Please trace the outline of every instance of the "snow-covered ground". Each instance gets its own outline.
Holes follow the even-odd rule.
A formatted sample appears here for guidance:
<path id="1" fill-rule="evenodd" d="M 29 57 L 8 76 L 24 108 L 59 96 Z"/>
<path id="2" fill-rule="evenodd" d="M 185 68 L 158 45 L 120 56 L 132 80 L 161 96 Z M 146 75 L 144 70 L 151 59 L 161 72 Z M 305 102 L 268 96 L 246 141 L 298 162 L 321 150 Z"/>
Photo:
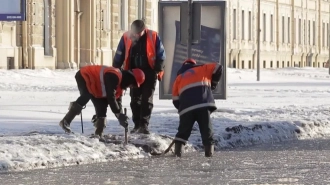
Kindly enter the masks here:
<path id="1" fill-rule="evenodd" d="M 91 101 L 83 111 L 84 134 L 81 134 L 81 117 L 77 116 L 71 125 L 75 134 L 71 135 L 64 134 L 58 124 L 67 111 L 69 103 L 79 97 L 74 77 L 76 70 L 0 70 L 0 171 L 22 170 L 80 164 L 113 160 L 150 157 L 147 151 L 151 149 L 162 151 L 168 146 L 178 127 L 178 115 L 170 100 L 159 100 L 157 89 L 154 100 L 155 104 L 150 126 L 152 132 L 151 136 L 139 135 L 129 135 L 129 145 L 100 143 L 97 139 L 91 139 L 87 136 L 95 131 L 90 121 L 94 113 Z M 233 147 L 288 140 L 321 137 L 330 133 L 329 115 L 330 99 L 330 78 L 327 69 L 299 68 L 286 68 L 284 69 L 263 69 L 261 73 L 261 82 L 256 82 L 256 70 L 244 70 L 228 69 L 228 100 L 217 100 L 218 110 L 212 114 L 215 137 L 217 141 L 216 150 L 226 147 Z M 108 122 L 105 133 L 110 135 L 114 141 L 119 142 L 123 141 L 124 129 L 120 126 L 108 108 Z M 185 151 L 191 151 L 201 148 L 201 142 L 197 124 L 196 124 Z M 131 116 L 128 91 L 123 99 L 123 104 L 128 110 L 128 115 Z M 134 124 L 130 122 L 130 129 Z"/>

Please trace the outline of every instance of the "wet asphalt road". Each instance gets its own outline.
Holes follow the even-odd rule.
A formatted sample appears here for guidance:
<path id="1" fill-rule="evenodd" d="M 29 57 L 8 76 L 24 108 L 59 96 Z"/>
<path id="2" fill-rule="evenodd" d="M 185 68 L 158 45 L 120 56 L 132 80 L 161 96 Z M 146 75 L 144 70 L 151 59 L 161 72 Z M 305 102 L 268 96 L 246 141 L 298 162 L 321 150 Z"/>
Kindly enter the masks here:
<path id="1" fill-rule="evenodd" d="M 193 153 L 187 154 L 181 159 L 170 157 L 161 157 L 149 159 L 122 161 L 68 167 L 44 170 L 37 170 L 25 172 L 6 173 L 0 174 L 0 184 L 6 185 L 19 184 L 26 185 L 30 184 L 57 185 L 76 185 L 109 184 L 114 185 L 118 184 L 122 185 L 127 184 L 176 184 L 180 185 L 189 184 L 217 184 L 221 185 L 228 184 L 330 184 L 330 139 L 318 139 L 316 140 L 305 140 L 240 148 L 224 150 L 217 152 L 213 158 L 205 158 L 202 153 Z"/>

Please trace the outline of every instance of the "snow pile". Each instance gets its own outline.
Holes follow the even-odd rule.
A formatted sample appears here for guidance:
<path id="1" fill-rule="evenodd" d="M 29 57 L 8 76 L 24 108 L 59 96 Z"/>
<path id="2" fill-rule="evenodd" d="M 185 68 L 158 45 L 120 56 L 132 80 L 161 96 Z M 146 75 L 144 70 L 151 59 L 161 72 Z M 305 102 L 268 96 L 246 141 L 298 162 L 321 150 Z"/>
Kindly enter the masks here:
<path id="1" fill-rule="evenodd" d="M 37 132 L 31 132 L 20 135 L 0 137 L 0 171 L 16 171 L 40 168 L 59 167 L 80 164 L 86 164 L 96 162 L 103 162 L 115 160 L 124 160 L 151 157 L 150 152 L 163 152 L 173 140 L 166 136 L 161 136 L 153 134 L 149 135 L 132 135 L 127 146 L 122 144 L 123 136 L 113 135 L 108 135 L 104 136 L 111 142 L 101 143 L 97 138 L 91 138 L 78 134 L 56 134 Z M 185 148 L 185 152 L 193 151 L 195 150 L 189 143 Z"/>
<path id="2" fill-rule="evenodd" d="M 112 160 L 124 160 L 149 157 L 151 151 L 162 152 L 168 147 L 177 131 L 179 121 L 179 117 L 170 100 L 158 100 L 158 89 L 154 99 L 154 108 L 150 123 L 151 135 L 129 134 L 129 145 L 125 146 L 121 143 L 125 140 L 123 134 L 124 130 L 108 108 L 108 121 L 105 133 L 111 142 L 105 144 L 88 136 L 95 131 L 90 121 L 95 112 L 93 105 L 89 102 L 83 112 L 84 134 L 81 134 L 81 119 L 78 115 L 70 126 L 76 134 L 70 135 L 64 134 L 58 124 L 65 114 L 70 101 L 74 101 L 79 96 L 74 77 L 76 70 L 54 70 L 42 69 L 40 70 L 0 70 L 0 171 L 17 170 L 23 170 L 100 162 Z M 299 68 L 287 68 L 283 69 L 262 69 L 261 74 L 261 82 L 256 82 L 256 70 L 246 70 L 228 69 L 228 99 L 215 101 L 219 109 L 212 114 L 212 118 L 217 150 L 229 147 L 247 146 L 263 143 L 277 142 L 295 139 L 300 139 L 320 137 L 330 134 L 329 115 L 330 82 L 327 69 Z M 202 144 L 197 124 L 195 124 L 188 144 L 185 148 L 186 152 L 202 149 Z M 128 108 L 128 116 L 131 117 L 129 92 L 126 93 L 123 99 L 123 106 Z M 131 121 L 130 129 L 134 126 Z"/>

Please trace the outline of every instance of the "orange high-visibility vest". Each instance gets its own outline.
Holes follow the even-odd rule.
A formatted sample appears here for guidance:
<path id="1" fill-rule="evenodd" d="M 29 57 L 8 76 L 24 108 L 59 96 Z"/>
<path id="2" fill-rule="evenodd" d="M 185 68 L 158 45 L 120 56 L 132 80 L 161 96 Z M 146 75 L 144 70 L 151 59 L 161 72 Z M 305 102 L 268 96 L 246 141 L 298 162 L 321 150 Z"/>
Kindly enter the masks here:
<path id="1" fill-rule="evenodd" d="M 156 42 L 157 34 L 156 32 L 151 30 L 145 29 L 145 34 L 147 34 L 146 53 L 147 53 L 148 63 L 153 70 L 155 65 L 156 59 Z M 130 60 L 130 49 L 132 44 L 132 40 L 130 38 L 130 32 L 125 32 L 123 36 L 124 40 L 125 48 L 125 55 L 124 66 L 124 70 L 129 70 Z M 162 71 L 158 73 L 158 78 L 162 79 L 164 72 Z"/>
<path id="2" fill-rule="evenodd" d="M 122 94 L 123 90 L 121 89 L 120 85 L 122 78 L 122 74 L 120 70 L 116 68 L 112 67 L 102 66 L 98 65 L 94 65 L 92 66 L 86 66 L 80 69 L 81 74 L 84 79 L 85 80 L 88 91 L 96 98 L 104 98 L 108 95 L 106 95 L 106 90 L 104 82 L 104 74 L 107 73 L 113 73 L 117 75 L 119 79 L 119 83 L 116 90 L 116 98 L 119 98 Z"/>

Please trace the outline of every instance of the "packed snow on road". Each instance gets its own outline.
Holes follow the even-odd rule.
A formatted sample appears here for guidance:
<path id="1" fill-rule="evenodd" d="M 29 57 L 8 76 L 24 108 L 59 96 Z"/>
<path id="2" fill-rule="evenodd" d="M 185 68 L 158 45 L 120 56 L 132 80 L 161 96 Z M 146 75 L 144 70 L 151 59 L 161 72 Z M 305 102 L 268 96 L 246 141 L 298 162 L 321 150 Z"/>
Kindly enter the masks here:
<path id="1" fill-rule="evenodd" d="M 105 132 L 113 143 L 103 143 L 89 137 L 94 131 L 91 119 L 95 111 L 90 101 L 82 113 L 84 133 L 81 133 L 81 117 L 77 116 L 71 125 L 74 134 L 65 134 L 58 124 L 68 110 L 69 103 L 76 100 L 79 94 L 74 77 L 76 70 L 51 70 L 47 69 L 33 70 L 0 70 L 0 171 L 14 171 L 82 164 L 115 160 L 125 160 L 151 157 L 150 150 L 161 152 L 166 149 L 171 142 L 177 130 L 179 118 L 171 100 L 159 100 L 157 88 L 154 99 L 155 103 L 150 125 L 151 135 L 129 134 L 129 145 L 123 145 L 124 137 L 124 130 L 109 109 L 107 126 Z M 314 138 L 329 135 L 330 131 L 329 118 L 330 81 L 327 69 L 300 68 L 266 69 L 261 70 L 261 82 L 256 82 L 256 70 L 239 70 L 228 68 L 227 72 L 228 92 L 227 100 L 216 100 L 218 110 L 212 114 L 214 131 L 217 142 L 216 151 L 229 147 L 247 146 L 256 144 L 278 142 L 296 139 Z M 196 123 L 188 144 L 185 148 L 185 152 L 195 152 L 202 148 L 200 134 Z M 128 109 L 128 115 L 131 116 L 129 90 L 123 98 L 123 106 Z M 130 121 L 130 130 L 133 126 L 132 120 Z"/>

